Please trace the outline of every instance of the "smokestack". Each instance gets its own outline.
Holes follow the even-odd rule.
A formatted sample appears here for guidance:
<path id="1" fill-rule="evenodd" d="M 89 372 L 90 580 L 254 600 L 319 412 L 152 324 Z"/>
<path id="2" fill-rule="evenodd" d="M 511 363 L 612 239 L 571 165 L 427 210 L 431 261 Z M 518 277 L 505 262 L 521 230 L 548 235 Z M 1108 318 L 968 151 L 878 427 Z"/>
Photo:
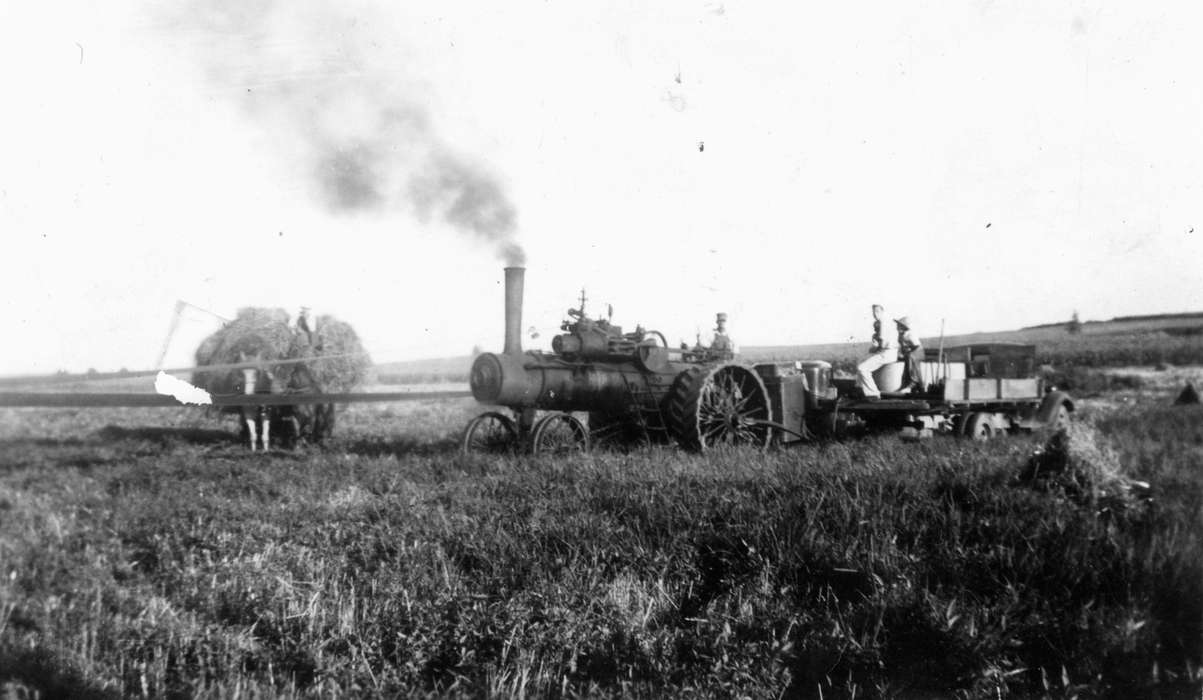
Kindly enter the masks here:
<path id="1" fill-rule="evenodd" d="M 524 289 L 524 277 L 525 267 L 505 267 L 505 335 L 503 353 L 507 355 L 520 355 L 522 351 L 521 337 L 522 329 L 522 309 Z"/>

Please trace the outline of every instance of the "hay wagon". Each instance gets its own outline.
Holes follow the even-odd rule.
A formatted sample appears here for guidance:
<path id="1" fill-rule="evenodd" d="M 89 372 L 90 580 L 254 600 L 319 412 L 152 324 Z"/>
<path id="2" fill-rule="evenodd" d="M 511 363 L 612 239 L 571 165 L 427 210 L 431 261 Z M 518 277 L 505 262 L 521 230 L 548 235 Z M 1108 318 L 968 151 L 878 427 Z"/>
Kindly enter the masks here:
<path id="1" fill-rule="evenodd" d="M 318 317 L 316 330 L 302 334 L 287 324 L 287 314 L 281 310 L 245 309 L 202 343 L 196 353 L 196 365 L 187 368 L 66 375 L 0 378 L 0 407 L 40 407 L 107 408 L 111 407 L 166 408 L 195 404 L 223 413 L 241 414 L 240 429 L 248 439 L 247 408 L 254 408 L 256 422 L 269 421 L 266 433 L 285 437 L 286 444 L 300 437 L 316 443 L 330 436 L 335 427 L 336 406 L 354 403 L 408 401 L 468 397 L 467 391 L 437 392 L 355 392 L 371 363 L 350 326 L 329 316 Z M 155 377 L 156 393 L 54 391 L 53 386 L 116 379 L 126 380 Z M 183 385 L 186 397 L 159 388 L 163 379 L 166 386 Z M 189 375 L 191 383 L 172 378 L 176 375 Z"/>

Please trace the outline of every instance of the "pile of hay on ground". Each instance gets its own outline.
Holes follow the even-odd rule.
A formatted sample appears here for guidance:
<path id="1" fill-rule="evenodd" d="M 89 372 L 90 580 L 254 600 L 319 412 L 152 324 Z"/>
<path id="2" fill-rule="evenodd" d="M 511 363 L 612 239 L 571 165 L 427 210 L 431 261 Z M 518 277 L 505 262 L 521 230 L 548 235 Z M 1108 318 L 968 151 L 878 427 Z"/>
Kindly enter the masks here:
<path id="1" fill-rule="evenodd" d="M 1019 481 L 1041 488 L 1055 488 L 1078 500 L 1093 502 L 1112 499 L 1126 500 L 1136 491 L 1147 489 L 1148 485 L 1125 476 L 1118 456 L 1094 426 L 1084 422 L 1071 422 L 1054 434 L 1031 456 L 1019 477 Z"/>

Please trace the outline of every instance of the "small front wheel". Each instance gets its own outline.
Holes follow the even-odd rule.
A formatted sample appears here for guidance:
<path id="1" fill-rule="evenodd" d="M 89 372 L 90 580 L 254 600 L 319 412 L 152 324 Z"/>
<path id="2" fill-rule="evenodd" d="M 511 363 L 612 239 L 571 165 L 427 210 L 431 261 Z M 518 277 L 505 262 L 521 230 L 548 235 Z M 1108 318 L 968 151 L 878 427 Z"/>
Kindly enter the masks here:
<path id="1" fill-rule="evenodd" d="M 466 427 L 462 441 L 462 449 L 463 453 L 495 454 L 515 451 L 518 444 L 518 432 L 513 420 L 507 416 L 496 412 L 486 412 L 472 419 Z"/>
<path id="2" fill-rule="evenodd" d="M 531 446 L 533 454 L 565 454 L 575 452 L 586 452 L 589 448 L 589 432 L 579 419 L 568 413 L 556 413 L 542 417 L 534 427 Z"/>

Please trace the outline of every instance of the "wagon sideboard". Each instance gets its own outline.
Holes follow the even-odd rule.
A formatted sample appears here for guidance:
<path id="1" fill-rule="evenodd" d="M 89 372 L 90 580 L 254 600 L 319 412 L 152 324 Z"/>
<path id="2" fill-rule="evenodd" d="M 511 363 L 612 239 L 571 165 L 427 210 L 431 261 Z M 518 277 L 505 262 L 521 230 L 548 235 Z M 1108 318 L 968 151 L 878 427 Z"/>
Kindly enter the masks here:
<path id="1" fill-rule="evenodd" d="M 924 382 L 942 395 L 944 401 L 1008 400 L 1037 398 L 1042 395 L 1042 381 L 1036 377 L 1036 345 L 1014 343 L 984 343 L 951 347 L 943 350 L 927 348 L 924 366 Z"/>

